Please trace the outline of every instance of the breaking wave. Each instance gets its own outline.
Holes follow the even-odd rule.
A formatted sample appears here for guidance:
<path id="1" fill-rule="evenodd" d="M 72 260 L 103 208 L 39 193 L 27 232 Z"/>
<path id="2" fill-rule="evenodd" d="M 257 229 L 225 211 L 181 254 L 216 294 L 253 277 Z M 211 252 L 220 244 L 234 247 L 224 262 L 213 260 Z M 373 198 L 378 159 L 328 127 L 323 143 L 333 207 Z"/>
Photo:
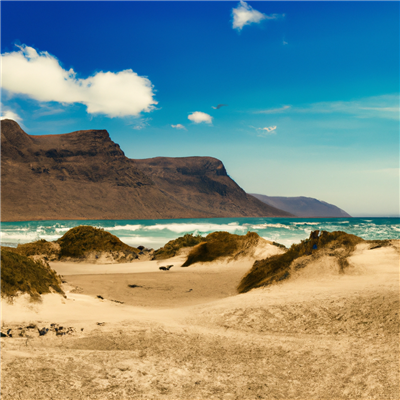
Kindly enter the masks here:
<path id="1" fill-rule="evenodd" d="M 364 219 L 360 218 L 344 219 L 330 219 L 314 218 L 310 220 L 294 218 L 221 218 L 219 219 L 190 219 L 158 220 L 118 220 L 60 221 L 42 221 L 8 222 L 1 223 L 0 239 L 3 245 L 16 246 L 20 243 L 25 243 L 43 239 L 50 241 L 55 241 L 71 228 L 81 225 L 88 225 L 101 228 L 112 233 L 128 244 L 134 246 L 144 245 L 148 247 L 159 248 L 167 242 L 187 233 L 198 234 L 205 236 L 211 232 L 222 231 L 243 235 L 248 231 L 253 231 L 268 240 L 274 241 L 289 246 L 308 237 L 312 230 L 342 231 L 359 236 L 365 239 L 398 239 L 400 230 L 400 220 L 396 218 L 386 218 Z"/>

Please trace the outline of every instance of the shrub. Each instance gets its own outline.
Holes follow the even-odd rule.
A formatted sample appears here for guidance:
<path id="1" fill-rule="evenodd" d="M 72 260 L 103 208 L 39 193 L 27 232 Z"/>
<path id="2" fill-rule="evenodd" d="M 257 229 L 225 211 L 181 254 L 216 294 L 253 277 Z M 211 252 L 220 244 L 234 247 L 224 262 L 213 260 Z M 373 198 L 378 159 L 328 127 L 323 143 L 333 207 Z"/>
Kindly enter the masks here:
<path id="1" fill-rule="evenodd" d="M 139 250 L 124 243 L 118 238 L 110 233 L 98 228 L 90 226 L 79 226 L 68 230 L 61 238 L 56 241 L 60 246 L 60 257 L 70 257 L 79 258 L 84 257 L 86 253 L 93 251 L 102 251 L 106 252 L 117 251 L 121 251 L 125 253 L 139 253 Z"/>
<path id="2" fill-rule="evenodd" d="M 244 293 L 254 288 L 268 285 L 286 279 L 290 277 L 290 265 L 297 258 L 314 253 L 318 253 L 322 249 L 343 250 L 339 257 L 339 264 L 342 272 L 348 265 L 347 258 L 354 249 L 356 245 L 364 240 L 356 236 L 341 231 L 331 232 L 322 231 L 320 236 L 319 231 L 315 231 L 310 234 L 310 238 L 302 241 L 300 244 L 293 244 L 289 250 L 285 253 L 280 255 L 275 255 L 260 261 L 256 261 L 250 271 L 243 278 L 238 287 L 239 293 Z"/>
<path id="3" fill-rule="evenodd" d="M 160 260 L 170 258 L 175 256 L 181 248 L 188 247 L 192 247 L 206 240 L 205 238 L 199 235 L 194 236 L 193 234 L 185 234 L 184 236 L 176 239 L 172 240 L 165 244 L 165 246 L 155 251 L 153 258 L 155 260 Z"/>
<path id="4" fill-rule="evenodd" d="M 64 294 L 60 286 L 61 282 L 59 275 L 46 264 L 40 261 L 35 261 L 25 255 L 21 255 L 3 248 L 1 250 L 1 295 L 8 297 L 16 296 L 17 292 L 28 293 L 34 298 L 39 298 L 41 294 L 48 293 L 53 289 L 60 294 Z"/>
<path id="5" fill-rule="evenodd" d="M 193 248 L 189 254 L 187 260 L 181 267 L 186 267 L 197 262 L 209 262 L 224 257 L 231 257 L 232 260 L 240 255 L 246 255 L 250 249 L 257 245 L 260 238 L 258 234 L 254 232 L 247 232 L 246 236 L 241 235 L 231 234 L 227 232 L 215 232 L 207 235 L 205 242 L 201 243 Z"/>

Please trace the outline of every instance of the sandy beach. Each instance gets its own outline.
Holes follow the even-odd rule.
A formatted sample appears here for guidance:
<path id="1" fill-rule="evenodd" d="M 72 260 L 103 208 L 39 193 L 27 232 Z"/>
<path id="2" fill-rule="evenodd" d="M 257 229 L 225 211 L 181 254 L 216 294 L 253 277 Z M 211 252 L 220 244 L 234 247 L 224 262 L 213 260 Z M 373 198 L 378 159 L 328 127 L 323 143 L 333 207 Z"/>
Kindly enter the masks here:
<path id="1" fill-rule="evenodd" d="M 236 288 L 241 278 L 250 268 L 254 260 L 250 258 L 236 261 L 196 264 L 187 268 L 180 268 L 185 256 L 161 261 L 145 261 L 128 264 L 92 265 L 77 263 L 51 263 L 52 267 L 63 277 L 66 299 L 57 294 L 43 295 L 41 303 L 32 303 L 27 296 L 20 296 L 11 304 L 2 299 L 2 325 L 15 332 L 12 338 L 2 338 L 2 399 L 272 399 L 399 399 L 399 393 L 399 241 L 395 246 L 372 249 L 365 243 L 360 244 L 349 259 L 350 267 L 345 274 L 338 274 L 334 259 L 319 259 L 294 274 L 289 281 L 237 295 Z M 56 324 L 73 328 L 73 333 L 59 337 L 52 331 L 41 337 L 31 328 L 24 338 L 18 336 L 19 329 L 34 324 L 41 328 Z M 170 271 L 158 270 L 161 265 L 175 265 Z"/>

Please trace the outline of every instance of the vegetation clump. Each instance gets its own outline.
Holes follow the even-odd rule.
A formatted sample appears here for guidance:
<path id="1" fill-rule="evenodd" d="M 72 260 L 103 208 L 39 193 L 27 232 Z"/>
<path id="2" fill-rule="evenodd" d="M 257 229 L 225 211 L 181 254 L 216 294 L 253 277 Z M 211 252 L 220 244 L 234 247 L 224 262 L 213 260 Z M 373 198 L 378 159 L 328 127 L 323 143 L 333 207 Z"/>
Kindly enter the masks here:
<path id="1" fill-rule="evenodd" d="M 246 256 L 258 243 L 260 238 L 258 234 L 254 232 L 249 232 L 245 235 L 241 235 L 231 234 L 227 232 L 214 232 L 206 236 L 205 241 L 194 247 L 189 254 L 187 260 L 181 267 L 186 267 L 198 262 L 208 262 L 213 261 L 219 258 L 228 257 L 235 259 L 240 256 Z"/>
<path id="2" fill-rule="evenodd" d="M 315 231 L 310 233 L 310 238 L 302 241 L 300 244 L 293 244 L 289 250 L 283 254 L 271 256 L 263 260 L 256 261 L 253 265 L 252 269 L 244 276 L 238 287 L 238 293 L 244 293 L 254 288 L 268 285 L 286 279 L 290 277 L 290 267 L 293 261 L 304 256 L 317 255 L 322 254 L 321 250 L 326 249 L 332 252 L 338 257 L 339 266 L 341 273 L 348 265 L 347 258 L 353 251 L 356 245 L 364 241 L 362 238 L 340 231 L 331 232 L 323 231 Z M 298 267 L 304 267 L 304 264 L 299 263 Z"/>
<path id="3" fill-rule="evenodd" d="M 57 243 L 45 241 L 47 240 L 42 239 L 37 241 L 29 243 L 23 244 L 18 244 L 17 248 L 7 248 L 7 250 L 11 251 L 18 254 L 26 256 L 45 255 L 45 256 L 57 259 L 59 258 L 60 251 L 60 247 Z"/>
<path id="4" fill-rule="evenodd" d="M 161 248 L 155 251 L 153 258 L 153 260 L 161 260 L 170 258 L 175 256 L 181 248 L 188 247 L 193 247 L 206 240 L 207 239 L 200 235 L 186 234 L 184 236 L 170 241 Z"/>
<path id="5" fill-rule="evenodd" d="M 82 258 L 90 252 L 122 252 L 126 255 L 134 253 L 135 254 L 139 253 L 139 250 L 124 243 L 117 237 L 108 232 L 104 231 L 103 229 L 90 226 L 79 226 L 71 229 L 55 242 L 60 245 L 60 258 L 69 257 L 78 258 Z"/>
<path id="6" fill-rule="evenodd" d="M 40 261 L 35 261 L 27 256 L 15 253 L 4 248 L 1 249 L 1 293 L 2 297 L 14 297 L 18 292 L 27 293 L 33 298 L 38 299 L 42 294 L 51 292 L 51 289 L 61 294 L 64 294 L 60 286 L 61 280 L 54 270 L 49 267 L 47 263 Z"/>

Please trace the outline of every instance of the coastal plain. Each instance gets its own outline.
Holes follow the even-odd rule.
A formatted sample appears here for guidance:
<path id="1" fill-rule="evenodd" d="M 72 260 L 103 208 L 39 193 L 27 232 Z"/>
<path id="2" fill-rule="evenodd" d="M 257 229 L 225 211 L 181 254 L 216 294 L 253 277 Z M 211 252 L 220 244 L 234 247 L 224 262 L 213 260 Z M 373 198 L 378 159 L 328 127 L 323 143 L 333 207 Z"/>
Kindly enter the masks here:
<path id="1" fill-rule="evenodd" d="M 235 288 L 254 262 L 254 258 L 198 263 L 182 269 L 185 254 L 163 261 L 140 261 L 124 264 L 50 263 L 62 277 L 66 298 L 54 293 L 43 295 L 40 303 L 31 302 L 28 295 L 16 297 L 12 305 L 2 298 L 2 326 L 13 330 L 13 337 L 2 338 L 2 399 L 6 399 L 273 399 L 399 399 L 399 243 L 398 239 L 387 246 L 375 248 L 368 243 L 360 243 L 348 259 L 349 267 L 344 274 L 339 273 L 336 261 L 328 255 L 311 261 L 306 267 L 293 273 L 289 280 L 238 295 Z M 50 330 L 46 335 L 26 334 L 22 337 L 17 333 L 29 326 L 48 327 L 52 324 L 72 328 L 74 333 L 61 336 Z M 162 265 L 175 265 L 170 271 L 158 270 Z M 268 251 L 280 251 L 274 246 L 269 246 L 263 255 L 267 256 Z"/>

